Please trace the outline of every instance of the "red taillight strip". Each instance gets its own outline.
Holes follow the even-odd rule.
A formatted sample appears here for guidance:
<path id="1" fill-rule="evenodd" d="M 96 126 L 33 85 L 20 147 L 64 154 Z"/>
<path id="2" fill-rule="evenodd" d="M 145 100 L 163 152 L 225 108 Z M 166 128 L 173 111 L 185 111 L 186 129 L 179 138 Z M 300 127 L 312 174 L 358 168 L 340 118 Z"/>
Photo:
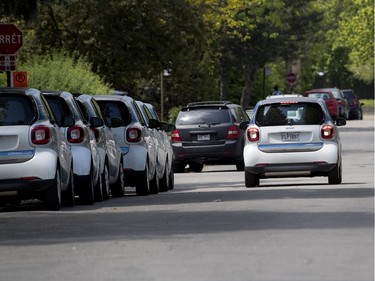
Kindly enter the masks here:
<path id="1" fill-rule="evenodd" d="M 171 136 L 171 140 L 174 144 L 175 143 L 181 142 L 181 141 L 178 130 L 174 130 L 175 131 L 172 131 Z"/>
<path id="2" fill-rule="evenodd" d="M 47 144 L 50 140 L 51 136 L 49 127 L 41 125 L 39 126 L 34 126 L 36 127 L 32 128 L 31 135 L 31 140 L 33 144 L 39 144 L 37 145 L 43 144 Z"/>
<path id="3" fill-rule="evenodd" d="M 231 125 L 228 130 L 227 137 L 227 139 L 238 139 L 239 135 L 238 129 L 237 126 L 233 125 Z"/>
<path id="4" fill-rule="evenodd" d="M 82 128 L 78 126 L 72 126 L 74 127 L 69 127 L 67 133 L 67 138 L 68 142 L 73 143 L 80 143 L 84 141 L 85 137 L 84 131 L 83 128 Z"/>

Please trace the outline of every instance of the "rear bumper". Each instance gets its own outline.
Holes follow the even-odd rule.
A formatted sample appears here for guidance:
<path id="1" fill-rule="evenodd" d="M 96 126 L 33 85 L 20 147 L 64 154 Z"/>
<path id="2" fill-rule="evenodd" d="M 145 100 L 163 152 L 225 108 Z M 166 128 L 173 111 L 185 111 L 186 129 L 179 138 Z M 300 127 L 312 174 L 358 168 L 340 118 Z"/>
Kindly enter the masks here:
<path id="1" fill-rule="evenodd" d="M 0 180 L 0 196 L 2 196 L 2 193 L 7 194 L 7 192 L 12 191 L 23 192 L 27 192 L 42 191 L 50 187 L 53 183 L 54 179 L 44 180 L 39 179 L 29 180 L 16 179 L 13 179 L 9 180 Z"/>

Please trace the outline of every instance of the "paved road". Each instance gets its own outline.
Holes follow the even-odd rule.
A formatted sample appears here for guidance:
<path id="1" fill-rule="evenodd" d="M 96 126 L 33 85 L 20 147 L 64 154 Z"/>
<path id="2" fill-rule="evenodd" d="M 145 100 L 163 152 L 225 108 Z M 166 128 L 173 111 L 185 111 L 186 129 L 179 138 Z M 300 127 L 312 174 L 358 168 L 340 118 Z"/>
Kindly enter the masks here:
<path id="1" fill-rule="evenodd" d="M 153 196 L 139 197 L 130 192 L 125 198 L 117 198 L 90 206 L 77 206 L 73 208 L 65 208 L 58 212 L 44 211 L 34 204 L 15 209 L 3 209 L 0 213 L 0 281 L 47 281 L 85 280 L 89 281 L 114 280 L 123 280 L 203 281 L 207 280 L 224 281 L 246 280 L 251 281 L 374 281 L 374 115 L 365 115 L 365 121 L 351 120 L 347 126 L 340 129 L 343 143 L 344 155 L 344 176 L 342 185 L 327 185 L 327 178 L 271 179 L 261 181 L 261 188 L 245 189 L 243 172 L 236 172 L 233 166 L 207 166 L 202 173 L 176 174 L 176 185 L 175 190 Z"/>

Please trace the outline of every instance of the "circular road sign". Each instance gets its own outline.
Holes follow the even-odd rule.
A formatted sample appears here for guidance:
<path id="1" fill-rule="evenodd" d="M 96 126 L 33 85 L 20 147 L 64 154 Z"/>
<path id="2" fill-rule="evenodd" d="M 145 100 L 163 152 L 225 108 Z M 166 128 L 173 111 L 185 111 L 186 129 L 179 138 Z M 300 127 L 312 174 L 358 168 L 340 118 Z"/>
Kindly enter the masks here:
<path id="1" fill-rule="evenodd" d="M 290 71 L 287 75 L 287 80 L 289 83 L 293 83 L 295 82 L 297 77 L 295 73 L 291 72 Z"/>
<path id="2" fill-rule="evenodd" d="M 23 43 L 23 39 L 22 32 L 13 24 L 0 24 L 0 54 L 14 54 L 22 47 Z"/>

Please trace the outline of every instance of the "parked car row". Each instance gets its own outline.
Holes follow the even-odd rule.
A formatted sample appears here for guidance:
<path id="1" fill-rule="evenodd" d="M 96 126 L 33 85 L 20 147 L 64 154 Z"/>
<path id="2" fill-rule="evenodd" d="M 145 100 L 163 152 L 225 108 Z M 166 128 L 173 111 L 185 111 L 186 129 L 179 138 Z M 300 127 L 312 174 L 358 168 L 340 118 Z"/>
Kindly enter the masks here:
<path id="1" fill-rule="evenodd" d="M 347 120 L 352 119 L 363 119 L 362 112 L 362 103 L 360 103 L 358 97 L 354 93 L 354 91 L 349 89 L 343 90 L 336 88 L 322 88 L 320 89 L 316 89 L 305 91 L 304 95 L 310 97 L 320 98 L 324 100 L 331 115 L 334 120 L 338 117 L 343 118 Z"/>
<path id="2" fill-rule="evenodd" d="M 174 188 L 173 153 L 170 141 L 166 131 L 171 131 L 175 126 L 160 121 L 152 105 L 134 100 L 127 96 L 104 95 L 100 96 L 92 96 L 85 94 L 73 94 L 62 91 L 42 91 L 26 88 L 0 88 L 0 139 L 0 206 L 9 202 L 18 204 L 23 199 L 41 199 L 49 210 L 58 210 L 62 206 L 74 206 L 76 200 L 83 204 L 92 204 L 112 197 L 123 197 L 127 186 L 135 186 L 137 195 L 146 195 Z"/>

